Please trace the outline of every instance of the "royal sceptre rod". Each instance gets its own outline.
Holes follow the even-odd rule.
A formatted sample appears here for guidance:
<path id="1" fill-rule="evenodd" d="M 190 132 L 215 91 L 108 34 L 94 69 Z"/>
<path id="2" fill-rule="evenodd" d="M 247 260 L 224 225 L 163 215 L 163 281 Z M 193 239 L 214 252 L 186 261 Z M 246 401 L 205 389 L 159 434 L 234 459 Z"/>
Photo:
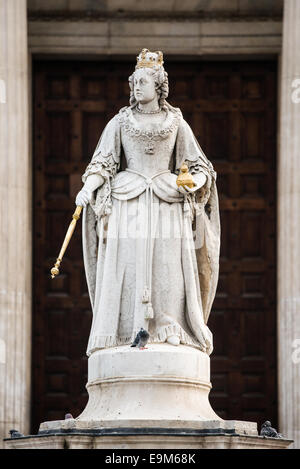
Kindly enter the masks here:
<path id="1" fill-rule="evenodd" d="M 67 232 L 58 257 L 54 266 L 51 270 L 51 276 L 53 280 L 59 273 L 59 268 L 63 258 L 65 252 L 72 236 L 75 229 L 76 225 L 77 222 L 80 217 L 82 210 L 83 206 L 77 206 L 75 211 L 72 217 L 72 220 L 67 231 Z"/>

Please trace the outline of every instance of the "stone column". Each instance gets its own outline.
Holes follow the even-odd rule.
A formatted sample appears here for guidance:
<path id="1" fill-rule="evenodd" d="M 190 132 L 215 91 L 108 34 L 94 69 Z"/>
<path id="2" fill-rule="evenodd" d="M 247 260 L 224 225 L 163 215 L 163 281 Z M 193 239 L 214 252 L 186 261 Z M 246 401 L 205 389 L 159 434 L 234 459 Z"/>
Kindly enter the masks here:
<path id="1" fill-rule="evenodd" d="M 29 131 L 28 80 L 27 17 L 27 9 L 26 0 L 0 0 L 0 254 L 0 447 L 4 436 L 8 436 L 9 429 L 15 428 L 23 432 L 28 432 L 30 420 L 30 380 L 31 316 L 31 188 L 31 167 L 29 155 Z"/>
<path id="2" fill-rule="evenodd" d="M 279 414 L 280 430 L 285 436 L 295 440 L 294 447 L 300 448 L 300 0 L 285 0 L 284 5 L 282 62 L 281 67 L 280 128 L 280 140 L 278 170 L 278 313 L 278 354 Z"/>

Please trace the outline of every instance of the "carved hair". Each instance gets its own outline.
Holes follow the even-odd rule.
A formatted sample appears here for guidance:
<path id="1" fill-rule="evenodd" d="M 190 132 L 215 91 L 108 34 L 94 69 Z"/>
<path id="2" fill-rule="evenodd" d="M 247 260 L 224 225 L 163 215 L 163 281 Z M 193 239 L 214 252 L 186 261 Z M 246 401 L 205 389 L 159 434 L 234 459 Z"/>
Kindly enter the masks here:
<path id="1" fill-rule="evenodd" d="M 157 67 L 149 68 L 144 68 L 148 74 L 153 76 L 155 81 L 156 89 L 158 96 L 158 101 L 160 109 L 164 109 L 169 106 L 166 100 L 168 96 L 169 92 L 169 88 L 168 75 L 162 66 Z M 130 104 L 131 108 L 135 107 L 137 104 L 134 94 L 134 78 L 135 72 L 129 77 L 130 95 Z"/>

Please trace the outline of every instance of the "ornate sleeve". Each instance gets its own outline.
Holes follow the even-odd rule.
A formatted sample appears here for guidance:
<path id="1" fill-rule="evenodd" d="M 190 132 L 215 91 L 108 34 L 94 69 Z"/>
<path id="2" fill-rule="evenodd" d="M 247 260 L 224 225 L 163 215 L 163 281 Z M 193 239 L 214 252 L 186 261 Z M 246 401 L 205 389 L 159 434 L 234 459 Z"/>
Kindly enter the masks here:
<path id="1" fill-rule="evenodd" d="M 83 184 L 89 175 L 94 174 L 98 174 L 107 179 L 115 176 L 120 166 L 121 141 L 120 128 L 116 115 L 113 119 L 111 119 L 105 128 L 99 140 L 93 156 L 82 177 Z"/>
<path id="2" fill-rule="evenodd" d="M 211 163 L 207 158 L 195 137 L 190 127 L 186 121 L 182 119 L 178 129 L 176 144 L 176 156 L 175 171 L 178 175 L 181 165 L 185 162 L 189 168 L 189 172 L 194 175 L 203 172 L 207 175 L 211 177 L 216 178 L 216 174 Z"/>
<path id="3" fill-rule="evenodd" d="M 210 196 L 210 189 L 212 185 L 216 180 L 216 173 L 211 163 L 207 158 L 204 153 L 187 122 L 183 119 L 182 119 L 178 129 L 176 144 L 175 172 L 178 174 L 180 170 L 181 165 L 185 162 L 189 168 L 189 172 L 193 175 L 194 180 L 197 184 L 198 175 L 203 172 L 207 178 L 205 185 L 199 190 L 198 200 L 205 204 L 208 200 Z"/>
<path id="4" fill-rule="evenodd" d="M 178 129 L 176 148 L 175 169 L 178 173 L 183 162 L 186 162 L 196 183 L 198 174 L 203 173 L 207 176 L 206 184 L 195 193 L 195 203 L 192 203 L 194 210 L 194 223 L 196 236 L 195 239 L 195 248 L 197 252 L 197 260 L 202 304 L 204 321 L 207 323 L 216 291 L 218 281 L 220 242 L 220 222 L 219 215 L 218 196 L 216 184 L 216 174 L 211 163 L 206 157 L 188 124 L 182 119 Z"/>

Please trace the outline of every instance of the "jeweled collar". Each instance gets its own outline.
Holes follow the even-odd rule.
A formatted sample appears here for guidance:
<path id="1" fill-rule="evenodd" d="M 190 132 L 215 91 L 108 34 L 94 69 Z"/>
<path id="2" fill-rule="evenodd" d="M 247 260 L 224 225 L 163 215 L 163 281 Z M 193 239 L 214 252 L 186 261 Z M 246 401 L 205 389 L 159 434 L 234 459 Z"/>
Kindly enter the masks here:
<path id="1" fill-rule="evenodd" d="M 143 136 L 151 139 L 157 137 L 165 138 L 170 133 L 177 129 L 182 115 L 179 109 L 173 108 L 165 110 L 166 114 L 165 120 L 161 123 L 153 125 L 151 129 L 144 127 L 141 123 L 137 121 L 130 107 L 125 107 L 120 110 L 118 115 L 118 119 L 122 127 L 125 131 L 133 136 Z"/>

